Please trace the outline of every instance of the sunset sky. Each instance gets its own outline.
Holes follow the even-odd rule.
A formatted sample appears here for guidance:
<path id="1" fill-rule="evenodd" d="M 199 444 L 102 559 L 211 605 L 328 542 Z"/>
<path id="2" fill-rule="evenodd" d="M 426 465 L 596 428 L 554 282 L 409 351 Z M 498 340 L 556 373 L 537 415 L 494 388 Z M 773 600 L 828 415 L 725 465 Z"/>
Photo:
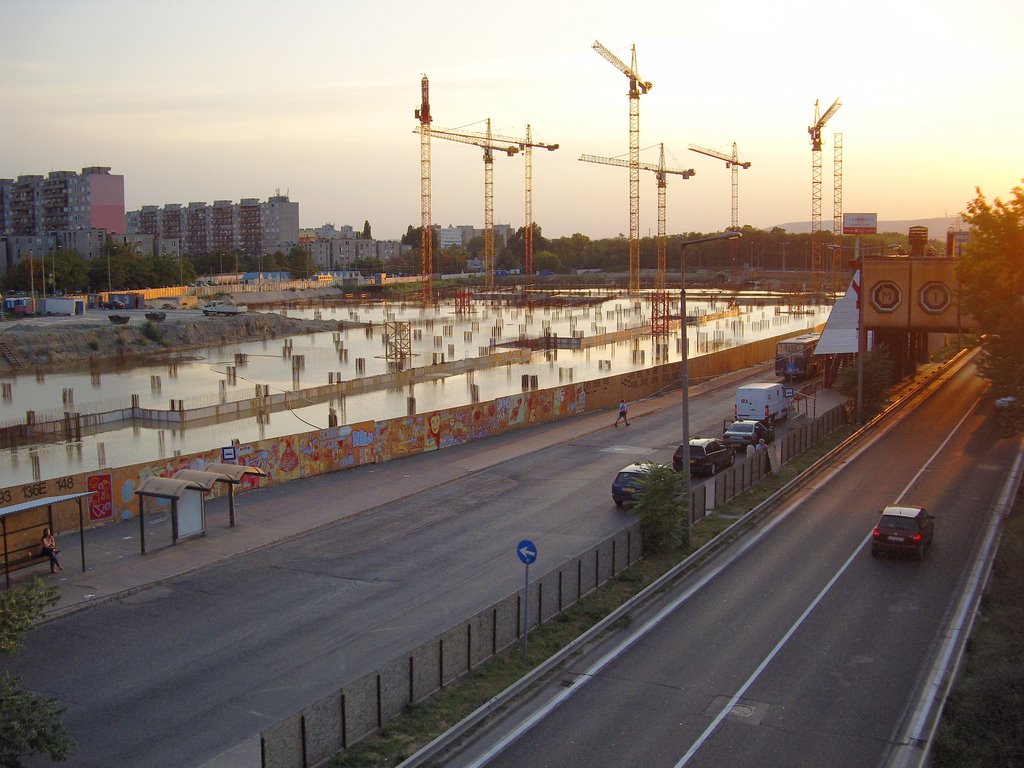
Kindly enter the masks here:
<path id="1" fill-rule="evenodd" d="M 0 177 L 104 165 L 125 176 L 126 207 L 271 196 L 278 190 L 300 203 L 301 227 L 370 223 L 376 238 L 396 238 L 420 221 L 419 138 L 413 132 L 422 74 L 429 75 L 434 127 L 483 131 L 488 116 L 495 132 L 522 136 L 529 122 L 535 141 L 561 144 L 560 150 L 534 153 L 534 217 L 548 238 L 580 232 L 594 238 L 628 234 L 628 170 L 578 162 L 579 154 L 628 157 L 627 78 L 590 48 L 597 39 L 627 63 L 635 43 L 640 75 L 654 86 L 639 102 L 642 161 L 657 163 L 659 142 L 665 142 L 669 165 L 697 170 L 693 179 L 669 177 L 668 232 L 721 230 L 730 224 L 730 173 L 723 163 L 687 150 L 691 143 L 729 153 L 734 140 L 752 168 L 740 172 L 740 223 L 764 227 L 811 218 L 811 153 L 808 132 L 817 98 L 823 112 L 838 96 L 843 106 L 824 129 L 822 221 L 832 222 L 833 133 L 843 133 L 845 211 L 878 213 L 880 220 L 956 216 L 980 187 L 989 198 L 1006 196 L 1024 175 L 1024 47 L 1024 4 L 1017 0 L 831 3 L 813 2 L 547 2 L 487 3 L 338 0 L 281 2 L 209 0 L 157 4 L 132 0 L 3 0 L 0 4 Z M 433 222 L 483 226 L 483 163 L 476 147 L 435 140 L 432 145 Z M 494 161 L 494 222 L 524 225 L 523 159 L 498 155 Z M 657 232 L 655 175 L 641 173 L 641 234 Z"/>

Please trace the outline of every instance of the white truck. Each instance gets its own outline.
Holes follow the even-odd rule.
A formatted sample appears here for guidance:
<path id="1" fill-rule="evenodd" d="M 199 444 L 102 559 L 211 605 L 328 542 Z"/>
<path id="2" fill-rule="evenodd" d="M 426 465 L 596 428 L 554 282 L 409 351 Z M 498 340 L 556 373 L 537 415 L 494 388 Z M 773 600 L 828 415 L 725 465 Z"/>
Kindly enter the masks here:
<path id="1" fill-rule="evenodd" d="M 245 314 L 247 311 L 247 305 L 237 305 L 221 301 L 214 301 L 207 304 L 202 307 L 203 314 L 207 316 L 224 315 L 234 315 Z"/>
<path id="2" fill-rule="evenodd" d="M 736 391 L 734 414 L 735 420 L 746 420 L 765 421 L 770 423 L 787 418 L 789 410 L 789 402 L 785 396 L 786 392 L 786 385 L 779 383 L 754 383 L 738 387 Z"/>

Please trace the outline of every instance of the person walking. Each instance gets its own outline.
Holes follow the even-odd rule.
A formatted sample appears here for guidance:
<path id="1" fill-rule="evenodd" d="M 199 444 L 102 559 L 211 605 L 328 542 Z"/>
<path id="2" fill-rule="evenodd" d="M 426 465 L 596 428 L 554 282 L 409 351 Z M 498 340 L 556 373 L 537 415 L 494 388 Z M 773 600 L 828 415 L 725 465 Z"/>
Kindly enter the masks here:
<path id="1" fill-rule="evenodd" d="M 626 426 L 630 425 L 628 420 L 627 411 L 627 406 L 624 400 L 620 400 L 618 412 L 618 416 L 613 426 L 617 427 L 620 420 L 624 421 Z"/>
<path id="2" fill-rule="evenodd" d="M 49 557 L 50 563 L 51 574 L 57 570 L 64 571 L 58 560 L 57 555 L 59 551 L 56 546 L 56 541 L 54 535 L 49 527 L 45 527 L 41 539 L 41 555 Z"/>

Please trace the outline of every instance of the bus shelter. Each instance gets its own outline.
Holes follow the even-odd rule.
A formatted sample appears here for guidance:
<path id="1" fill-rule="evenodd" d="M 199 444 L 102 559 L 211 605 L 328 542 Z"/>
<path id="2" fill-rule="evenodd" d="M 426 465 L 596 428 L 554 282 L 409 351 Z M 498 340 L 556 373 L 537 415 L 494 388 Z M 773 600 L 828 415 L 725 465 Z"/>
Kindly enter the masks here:
<path id="1" fill-rule="evenodd" d="M 86 491 L 31 500 L 0 508 L 0 537 L 2 535 L 5 588 L 10 588 L 10 571 L 45 561 L 40 555 L 42 530 L 47 527 L 56 534 L 53 510 L 53 505 L 77 500 L 78 510 L 78 523 L 82 572 L 86 572 L 83 499 L 96 491 Z"/>
<path id="2" fill-rule="evenodd" d="M 212 486 L 192 480 L 152 476 L 145 479 L 135 492 L 139 499 L 140 540 L 141 554 L 146 555 L 146 519 L 144 502 L 146 498 L 158 499 L 169 506 L 171 526 L 171 545 L 177 544 L 179 540 L 205 535 L 205 495 Z"/>
<path id="3" fill-rule="evenodd" d="M 205 482 L 208 476 L 213 476 L 216 482 L 226 484 L 228 488 L 229 512 L 229 521 L 230 527 L 234 527 L 236 523 L 234 490 L 235 486 L 240 484 L 246 475 L 260 477 L 266 477 L 266 472 L 260 468 L 235 464 L 210 463 L 205 470 L 181 470 L 175 474 L 175 478 L 186 479 L 193 479 L 199 482 Z"/>

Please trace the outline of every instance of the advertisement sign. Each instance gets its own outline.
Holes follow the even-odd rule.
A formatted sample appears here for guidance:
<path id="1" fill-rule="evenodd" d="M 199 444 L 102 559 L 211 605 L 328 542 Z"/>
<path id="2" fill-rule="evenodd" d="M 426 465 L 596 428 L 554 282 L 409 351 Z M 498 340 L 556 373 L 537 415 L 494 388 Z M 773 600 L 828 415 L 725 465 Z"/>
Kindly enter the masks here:
<path id="1" fill-rule="evenodd" d="M 872 235 L 877 234 L 877 213 L 843 213 L 842 235 Z"/>

